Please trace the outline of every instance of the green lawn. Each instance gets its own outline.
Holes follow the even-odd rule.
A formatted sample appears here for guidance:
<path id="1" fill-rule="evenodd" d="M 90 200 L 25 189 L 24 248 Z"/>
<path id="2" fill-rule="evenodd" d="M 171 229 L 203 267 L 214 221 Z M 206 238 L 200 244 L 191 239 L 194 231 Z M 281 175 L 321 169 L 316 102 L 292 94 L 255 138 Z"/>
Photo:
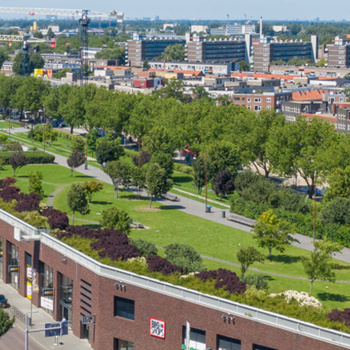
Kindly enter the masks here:
<path id="1" fill-rule="evenodd" d="M 4 128 L 8 130 L 9 126 L 9 122 L 7 121 L 0 121 L 0 127 L 1 129 Z M 23 126 L 15 123 L 10 122 L 10 126 L 16 128 L 22 127 Z"/>
<path id="2" fill-rule="evenodd" d="M 142 239 L 150 241 L 162 247 L 175 242 L 188 244 L 194 247 L 200 254 L 233 263 L 237 263 L 236 252 L 242 247 L 246 247 L 257 244 L 252 234 L 235 229 L 203 219 L 188 215 L 180 211 L 164 206 L 154 201 L 150 210 L 148 206 L 148 199 L 141 199 L 131 192 L 125 191 L 120 191 L 117 200 L 112 185 L 104 184 L 104 189 L 93 197 L 93 202 L 90 206 L 90 214 L 84 216 L 76 212 L 76 218 L 96 222 L 100 220 L 102 211 L 107 208 L 113 206 L 126 210 L 135 222 L 142 222 L 149 229 L 141 230 L 133 230 L 130 236 L 134 239 Z M 75 176 L 71 177 L 69 169 L 56 165 L 28 165 L 20 169 L 16 177 L 18 180 L 17 184 L 26 192 L 28 191 L 28 173 L 38 170 L 42 172 L 45 194 L 49 194 L 60 185 L 86 181 L 93 179 L 75 172 Z M 261 263 L 257 263 L 252 266 L 258 270 L 285 275 L 306 277 L 301 262 L 301 256 L 307 256 L 311 253 L 304 250 L 289 246 L 283 254 L 278 254 L 274 250 L 272 259 Z M 340 283 L 316 282 L 313 295 L 319 298 L 327 308 L 337 307 L 342 308 L 350 307 L 350 291 L 349 284 Z M 289 289 L 309 291 L 309 281 L 269 275 L 271 292 L 278 292 Z M 338 261 L 336 271 L 336 280 L 350 281 L 349 269 L 350 265 Z M 66 186 L 55 199 L 55 208 L 65 211 L 71 216 L 66 205 L 66 194 L 71 186 Z M 231 269 L 239 273 L 239 268 L 234 266 L 206 259 L 206 268 L 214 268 L 223 267 Z M 0 177 L 12 176 L 12 169 L 8 166 L 0 173 Z M 85 224 L 81 220 L 75 224 Z M 267 250 L 261 250 L 265 255 Z"/>

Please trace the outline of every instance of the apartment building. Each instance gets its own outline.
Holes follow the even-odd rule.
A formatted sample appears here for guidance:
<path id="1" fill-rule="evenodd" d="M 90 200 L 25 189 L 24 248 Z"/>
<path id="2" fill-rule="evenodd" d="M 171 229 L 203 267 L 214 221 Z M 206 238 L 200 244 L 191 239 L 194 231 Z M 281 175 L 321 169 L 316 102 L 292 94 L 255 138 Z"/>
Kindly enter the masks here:
<path id="1" fill-rule="evenodd" d="M 350 67 L 350 46 L 345 40 L 338 37 L 336 37 L 333 45 L 327 45 L 328 53 L 328 66 L 330 67 L 345 68 Z"/>
<path id="2" fill-rule="evenodd" d="M 282 61 L 286 62 L 295 57 L 302 59 L 308 59 L 314 62 L 317 58 L 318 53 L 318 37 L 312 34 L 310 42 L 306 42 L 294 40 L 274 40 L 272 41 L 268 38 L 263 38 L 253 44 L 254 50 L 254 72 L 269 72 L 270 62 L 283 60 Z"/>

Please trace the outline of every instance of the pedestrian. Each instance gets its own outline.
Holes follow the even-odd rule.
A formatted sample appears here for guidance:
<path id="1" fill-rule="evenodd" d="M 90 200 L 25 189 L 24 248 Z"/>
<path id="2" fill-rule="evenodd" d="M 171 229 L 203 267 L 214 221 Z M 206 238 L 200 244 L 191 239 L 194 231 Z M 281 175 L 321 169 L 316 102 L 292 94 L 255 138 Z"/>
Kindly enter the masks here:
<path id="1" fill-rule="evenodd" d="M 104 168 L 106 165 L 106 163 L 104 161 L 102 165 L 103 165 Z"/>

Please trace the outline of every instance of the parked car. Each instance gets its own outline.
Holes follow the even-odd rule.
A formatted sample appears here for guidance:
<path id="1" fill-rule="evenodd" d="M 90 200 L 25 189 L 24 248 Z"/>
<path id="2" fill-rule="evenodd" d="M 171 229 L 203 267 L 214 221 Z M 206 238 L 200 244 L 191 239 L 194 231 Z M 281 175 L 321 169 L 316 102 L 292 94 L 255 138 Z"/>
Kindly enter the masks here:
<path id="1" fill-rule="evenodd" d="M 8 301 L 3 294 L 0 294 L 0 306 L 1 308 L 5 308 L 9 307 Z"/>

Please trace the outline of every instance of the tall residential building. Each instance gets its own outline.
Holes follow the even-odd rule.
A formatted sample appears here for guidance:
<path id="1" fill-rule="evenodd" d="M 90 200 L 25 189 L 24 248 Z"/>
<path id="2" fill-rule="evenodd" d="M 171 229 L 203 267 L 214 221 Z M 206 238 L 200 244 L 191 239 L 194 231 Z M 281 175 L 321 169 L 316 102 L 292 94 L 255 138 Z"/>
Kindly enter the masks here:
<path id="1" fill-rule="evenodd" d="M 144 60 L 151 60 L 162 55 L 162 54 L 169 45 L 173 45 L 177 44 L 186 45 L 186 40 L 165 38 L 161 39 L 147 39 L 140 37 L 136 37 L 132 40 L 128 40 L 125 53 L 125 57 L 126 65 L 137 67 L 141 67 Z"/>
<path id="2" fill-rule="evenodd" d="M 220 35 L 233 36 L 249 34 L 256 34 L 255 28 L 255 24 L 249 21 L 248 21 L 244 23 L 238 23 L 228 24 L 222 27 L 217 28 L 213 28 L 210 30 L 210 34 L 213 35 Z"/>
<path id="3" fill-rule="evenodd" d="M 186 52 L 187 56 L 186 60 L 192 62 L 238 62 L 243 60 L 248 62 L 247 55 L 246 45 L 245 40 L 238 39 L 223 40 L 221 39 L 217 40 L 213 40 L 193 41 L 188 42 L 187 45 Z"/>
<path id="4" fill-rule="evenodd" d="M 309 59 L 315 62 L 317 55 L 317 49 L 318 43 L 317 36 L 312 36 L 310 42 L 306 42 L 293 40 L 279 41 L 272 41 L 267 38 L 262 38 L 259 43 L 254 43 L 254 72 L 269 72 L 269 67 L 271 62 L 280 60 L 287 62 L 294 57 L 297 57 L 301 59 Z"/>
<path id="5" fill-rule="evenodd" d="M 342 39 L 337 36 L 334 41 L 334 45 L 327 45 L 328 53 L 328 66 L 330 67 L 334 67 L 345 68 L 350 67 L 350 45 L 344 40 L 346 39 Z"/>

